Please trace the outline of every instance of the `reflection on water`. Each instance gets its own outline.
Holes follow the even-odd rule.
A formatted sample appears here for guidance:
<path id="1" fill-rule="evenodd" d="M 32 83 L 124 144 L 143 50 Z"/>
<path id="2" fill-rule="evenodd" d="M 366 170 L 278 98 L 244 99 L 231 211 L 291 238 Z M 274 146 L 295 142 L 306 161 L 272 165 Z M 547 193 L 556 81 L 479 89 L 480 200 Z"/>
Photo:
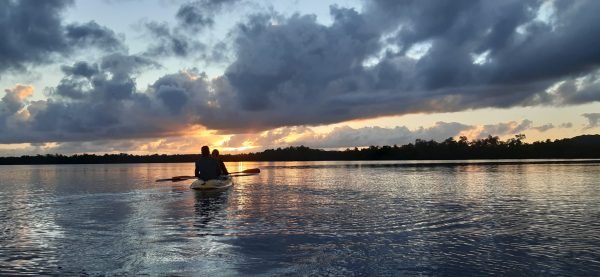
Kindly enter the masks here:
<path id="1" fill-rule="evenodd" d="M 366 275 L 595 275 L 600 269 L 600 193 L 598 187 L 600 163 L 566 164 L 488 164 L 428 165 L 410 166 L 397 162 L 278 162 L 274 163 L 232 163 L 227 166 L 236 171 L 257 167 L 262 169 L 261 175 L 236 178 L 234 188 L 220 191 L 192 191 L 187 182 L 155 183 L 153 179 L 189 174 L 193 165 L 185 164 L 4 166 L 0 171 L 0 275 L 17 274 L 115 275 L 130 273 L 156 275 Z"/>
<path id="2" fill-rule="evenodd" d="M 195 197 L 194 209 L 195 211 L 195 220 L 194 225 L 201 233 L 207 226 L 208 228 L 210 222 L 215 219 L 223 216 L 223 211 L 225 210 L 229 193 L 230 192 L 229 188 L 224 190 L 202 191 L 194 191 Z"/>

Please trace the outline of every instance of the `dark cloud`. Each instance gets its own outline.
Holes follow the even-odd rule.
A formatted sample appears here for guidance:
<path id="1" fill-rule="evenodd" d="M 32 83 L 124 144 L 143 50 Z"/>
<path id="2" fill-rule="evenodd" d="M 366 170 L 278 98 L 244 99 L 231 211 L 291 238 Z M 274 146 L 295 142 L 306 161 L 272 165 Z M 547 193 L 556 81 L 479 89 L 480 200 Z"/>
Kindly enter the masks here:
<path id="1" fill-rule="evenodd" d="M 197 36 L 187 33 L 176 27 L 172 28 L 165 22 L 145 22 L 144 27 L 148 35 L 152 40 L 148 47 L 143 54 L 144 56 L 157 59 L 169 57 L 185 58 L 188 59 L 193 58 L 206 64 L 223 63 L 228 62 L 229 58 L 228 53 L 229 45 L 222 41 L 217 42 L 212 45 L 208 45 L 200 41 Z"/>
<path id="2" fill-rule="evenodd" d="M 428 84 L 441 86 L 460 85 L 460 81 L 495 83 L 503 84 L 529 82 L 563 77 L 584 72 L 596 67 L 600 62 L 600 55 L 594 50 L 600 46 L 600 39 L 588 35 L 600 31 L 600 25 L 595 22 L 595 16 L 600 9 L 600 2 L 591 0 L 574 2 L 564 1 L 556 4 L 556 13 L 552 15 L 552 22 L 544 22 L 537 19 L 541 6 L 547 2 L 534 0 L 526 1 L 515 0 L 507 1 L 464 1 L 442 2 L 425 0 L 427 1 L 374 1 L 368 4 L 368 12 L 388 20 L 384 24 L 393 24 L 404 23 L 407 27 L 402 29 L 397 36 L 397 43 L 406 50 L 416 43 L 430 41 L 435 49 L 440 44 L 446 48 L 441 51 L 448 54 L 457 53 L 478 54 L 487 53 L 488 64 L 478 65 L 472 64 L 467 57 L 458 57 L 452 61 L 458 68 L 472 74 L 463 74 L 463 78 Z M 437 66 L 428 67 L 433 71 L 449 63 L 445 60 L 436 60 Z M 429 77 L 430 70 L 423 72 Z"/>
<path id="3" fill-rule="evenodd" d="M 588 125 L 583 129 L 588 129 L 595 128 L 600 126 L 600 113 L 585 113 L 581 115 L 586 118 L 588 121 Z"/>
<path id="4" fill-rule="evenodd" d="M 7 91 L 1 107 L 2 111 L 0 130 L 0 143 L 80 141 L 108 139 L 165 137 L 185 133 L 187 129 L 201 121 L 211 121 L 220 108 L 211 89 L 217 86 L 219 82 L 209 80 L 207 76 L 192 70 L 164 76 L 142 92 L 136 87 L 135 77 L 142 71 L 159 65 L 141 56 L 118 54 L 111 54 L 104 57 L 97 63 L 78 62 L 71 66 L 62 67 L 66 75 L 55 88 L 49 89 L 49 99 L 26 103 L 20 98 L 13 97 L 15 93 Z M 7 123 L 10 118 L 15 118 L 23 108 L 27 111 L 28 116 L 20 125 L 18 129 L 12 129 Z"/>
<path id="5" fill-rule="evenodd" d="M 63 72 L 67 75 L 78 76 L 89 78 L 94 75 L 98 73 L 99 71 L 97 64 L 90 64 L 86 62 L 77 62 L 72 66 L 62 66 L 61 68 Z"/>
<path id="6" fill-rule="evenodd" d="M 182 24 L 202 28 L 210 25 L 211 9 L 215 12 L 236 1 L 197 1 L 183 7 L 195 7 L 179 14 L 179 25 L 173 27 L 160 23 L 146 24 L 156 43 L 143 55 L 109 54 L 101 60 L 62 67 L 66 77 L 52 90 L 50 99 L 22 104 L 31 116 L 17 131 L 2 129 L 1 142 L 84 140 L 104 138 L 153 137 L 179 133 L 190 126 L 199 125 L 225 133 L 246 133 L 288 126 L 308 126 L 390 115 L 417 113 L 451 112 L 488 107 L 503 108 L 538 105 L 567 105 L 599 101 L 600 37 L 591 35 L 600 32 L 597 15 L 600 11 L 600 2 L 591 0 L 571 1 L 452 1 L 371 1 L 360 11 L 334 6 L 330 10 L 332 22 L 327 25 L 321 24 L 314 15 L 295 14 L 287 17 L 272 12 L 252 15 L 237 25 L 230 35 L 234 60 L 221 76 L 211 79 L 198 71 L 186 71 L 162 76 L 146 89 L 137 88 L 135 78 L 140 69 L 157 66 L 148 57 L 167 55 L 189 58 L 200 49 L 201 55 L 208 53 Z M 29 43 L 38 37 L 24 38 L 12 31 L 2 35 L 15 36 L 24 49 L 33 45 L 31 56 L 21 57 L 0 50 L 3 70 L 43 61 L 49 53 L 65 53 L 64 45 L 78 36 L 72 35 L 61 25 L 59 13 L 66 4 L 49 0 L 48 12 L 39 16 L 49 21 L 29 23 L 57 36 L 41 36 L 53 42 Z M 86 35 L 73 41 L 92 44 L 103 49 L 114 43 L 114 33 L 92 22 L 77 26 L 78 34 Z M 533 126 L 531 121 L 515 122 L 484 126 L 485 135 L 515 134 L 531 128 L 546 129 L 551 126 Z M 13 16 L 34 2 L 5 2 L 3 13 Z M 2 49 L 18 49 L 11 44 L 0 42 Z M 6 109 L 8 117 L 14 118 L 14 108 Z M 549 12 L 540 15 L 541 7 L 550 7 Z"/>
<path id="7" fill-rule="evenodd" d="M 21 71 L 26 69 L 28 65 L 44 64 L 52 61 L 56 55 L 67 55 L 80 48 L 96 47 L 106 51 L 115 51 L 124 49 L 121 39 L 111 30 L 92 21 L 84 24 L 71 24 L 65 27 L 62 23 L 62 13 L 64 9 L 72 4 L 72 0 L 57 0 L 39 1 L 31 0 L 13 1 L 8 0 L 0 2 L 0 30 L 0 72 L 8 70 L 16 70 Z"/>
<path id="8" fill-rule="evenodd" d="M 214 21 L 212 18 L 225 6 L 238 2 L 239 0 L 207 1 L 203 1 L 190 2 L 182 5 L 177 14 L 178 23 L 171 27 L 167 22 L 159 22 L 153 21 L 143 22 L 143 26 L 148 36 L 153 41 L 143 55 L 156 58 L 161 58 L 173 56 L 181 58 L 194 58 L 206 64 L 215 63 L 222 63 L 229 62 L 230 48 L 228 43 L 228 39 L 209 43 L 208 44 L 199 38 L 198 32 L 208 27 L 213 25 Z M 206 13 L 210 14 L 210 17 L 206 17 Z"/>
<path id="9" fill-rule="evenodd" d="M 193 52 L 198 52 L 203 50 L 207 47 L 195 39 L 187 35 L 180 32 L 176 29 L 170 29 L 167 23 L 147 22 L 145 26 L 153 40 L 153 42 L 145 54 L 149 56 L 158 57 L 171 56 L 186 57 Z"/>
<path id="10" fill-rule="evenodd" d="M 578 104 L 600 101 L 600 74 L 599 70 L 585 76 L 576 78 L 568 78 L 560 82 L 558 86 L 552 91 L 545 93 L 543 97 L 550 99 L 554 103 L 559 105 Z"/>
<path id="11" fill-rule="evenodd" d="M 85 97 L 87 89 L 91 86 L 89 82 L 90 79 L 100 73 L 100 70 L 97 64 L 90 64 L 86 62 L 77 62 L 72 66 L 62 66 L 61 69 L 66 75 L 55 88 L 49 88 L 48 90 L 50 95 L 57 95 L 63 97 L 74 99 L 80 99 Z"/>
<path id="12" fill-rule="evenodd" d="M 160 65 L 154 61 L 145 57 L 137 55 L 128 55 L 120 53 L 114 53 L 102 57 L 100 64 L 101 69 L 113 75 L 113 78 L 121 79 L 122 78 L 128 78 L 132 74 L 140 73 L 141 70 L 149 68 L 153 68 L 160 67 Z"/>
<path id="13" fill-rule="evenodd" d="M 596 51 L 588 51 L 580 66 L 567 66 L 571 71 L 556 68 L 573 61 L 562 61 L 554 66 L 547 63 L 554 59 L 547 55 L 542 61 L 530 48 L 531 43 L 537 44 L 544 54 L 551 52 L 560 54 L 570 52 L 561 41 L 573 38 L 594 49 L 595 39 L 588 39 L 588 34 L 575 32 L 572 25 L 581 26 L 577 15 L 581 12 L 588 25 L 598 25 L 588 17 L 585 8 L 600 11 L 594 2 L 584 1 L 568 5 L 566 15 L 554 16 L 550 22 L 539 21 L 537 17 L 542 3 L 537 1 L 464 1 L 450 7 L 437 1 L 393 1 L 370 3 L 362 14 L 350 9 L 332 7 L 331 12 L 334 22 L 329 26 L 320 25 L 311 15 L 294 15 L 286 20 L 268 15 L 253 16 L 235 32 L 235 49 L 237 58 L 228 68 L 224 76 L 232 91 L 226 91 L 228 107 L 245 116 L 232 122 L 224 117 L 214 122 L 201 122 L 211 128 L 236 130 L 249 127 L 261 129 L 292 125 L 332 123 L 350 119 L 419 112 L 444 112 L 487 107 L 508 107 L 547 104 L 569 104 L 597 101 L 599 96 L 593 71 L 586 71 L 587 86 L 576 85 L 560 95 L 546 91 L 564 78 L 581 84 L 582 68 L 594 70 L 598 67 Z M 427 49 L 422 57 L 415 59 L 407 55 L 409 49 L 421 42 Z M 400 23 L 411 28 L 398 31 L 391 39 L 382 42 L 382 37 L 397 30 Z M 377 56 L 374 64 L 367 66 L 364 61 Z M 400 52 L 389 50 L 390 44 L 396 45 Z M 556 43 L 540 45 L 550 40 Z"/>
<path id="14" fill-rule="evenodd" d="M 116 51 L 122 51 L 127 48 L 122 43 L 122 39 L 117 36 L 111 29 L 101 26 L 93 21 L 89 22 L 84 24 L 71 24 L 65 27 L 66 35 L 67 38 L 70 43 L 78 45 L 79 47 L 94 46 L 109 52 Z"/>
<path id="15" fill-rule="evenodd" d="M 181 6 L 177 12 L 176 17 L 179 22 L 180 26 L 186 29 L 194 31 L 199 31 L 205 28 L 212 27 L 214 24 L 214 18 L 217 13 L 221 11 L 222 8 L 240 1 L 241 0 L 203 0 L 199 1 L 195 1 L 186 3 Z"/>
<path id="16" fill-rule="evenodd" d="M 111 54 L 102 58 L 98 65 L 80 62 L 62 68 L 66 75 L 54 89 L 50 90 L 50 99 L 31 102 L 26 108 L 28 116 L 27 120 L 22 122 L 18 129 L 0 132 L 0 142 L 7 143 L 28 141 L 32 142 L 92 140 L 106 138 L 135 137 L 153 137 L 157 134 L 175 132 L 176 128 L 182 126 L 177 124 L 163 125 L 162 113 L 161 109 L 154 109 L 151 97 L 136 90 L 135 75 L 140 71 L 157 65 L 150 60 L 139 56 L 118 54 Z M 10 109 L 14 116 L 17 111 Z M 7 91 L 6 97 L 13 95 Z"/>
<path id="17" fill-rule="evenodd" d="M 368 87 L 373 80 L 361 65 L 363 60 L 378 49 L 378 34 L 369 28 L 363 18 L 356 11 L 335 8 L 331 11 L 335 16 L 336 20 L 332 26 L 326 27 L 317 23 L 314 16 L 294 16 L 277 25 L 272 25 L 270 16 L 255 16 L 246 24 L 240 25 L 236 38 L 237 60 L 228 67 L 225 77 L 232 87 L 236 98 L 234 104 L 239 105 L 242 111 L 247 111 L 255 116 L 256 121 L 253 125 L 262 125 L 270 127 L 308 123 L 322 123 L 338 121 L 349 118 L 351 113 L 361 117 L 361 111 L 350 112 L 354 102 L 371 93 L 370 99 L 378 99 Z M 246 125 L 250 122 L 226 122 L 221 128 L 239 128 L 238 124 Z M 369 103 L 364 101 L 359 108 L 368 109 Z"/>
<path id="18" fill-rule="evenodd" d="M 61 13 L 63 9 L 73 3 L 73 1 L 66 1 L 52 0 L 46 1 L 25 0 L 21 1 L 0 1 L 0 28 L 3 32 L 0 32 L 0 72 L 10 69 L 23 70 L 27 64 L 38 64 L 48 62 L 53 54 L 66 52 L 69 46 L 63 34 L 64 30 L 61 21 Z"/>
<path id="19" fill-rule="evenodd" d="M 145 53 L 145 55 L 153 57 L 166 57 L 170 56 L 183 57 L 198 57 L 207 62 L 221 62 L 226 58 L 223 52 L 226 48 L 224 42 L 218 42 L 209 49 L 207 45 L 199 40 L 197 33 L 202 30 L 213 26 L 214 22 L 214 17 L 225 7 L 240 1 L 238 0 L 203 0 L 199 1 L 188 2 L 181 5 L 176 15 L 177 23 L 173 28 L 167 22 L 159 22 L 151 21 L 143 23 L 148 35 L 152 38 L 153 42 Z"/>
<path id="20" fill-rule="evenodd" d="M 202 9 L 191 3 L 189 3 L 181 6 L 178 11 L 176 15 L 181 24 L 187 27 L 194 28 L 202 28 L 207 26 L 211 26 L 214 24 L 214 20 L 211 16 L 207 16 L 202 10 Z"/>
<path id="21" fill-rule="evenodd" d="M 78 62 L 71 66 L 63 66 L 62 69 L 66 75 L 60 82 L 56 88 L 50 89 L 50 93 L 56 95 L 73 99 L 81 99 L 88 96 L 94 98 L 95 101 L 102 100 L 128 99 L 136 93 L 136 84 L 134 79 L 131 75 L 138 73 L 140 70 L 160 66 L 154 62 L 144 57 L 132 55 L 127 55 L 116 53 L 105 56 L 101 59 L 100 64 L 90 64 L 86 62 Z"/>

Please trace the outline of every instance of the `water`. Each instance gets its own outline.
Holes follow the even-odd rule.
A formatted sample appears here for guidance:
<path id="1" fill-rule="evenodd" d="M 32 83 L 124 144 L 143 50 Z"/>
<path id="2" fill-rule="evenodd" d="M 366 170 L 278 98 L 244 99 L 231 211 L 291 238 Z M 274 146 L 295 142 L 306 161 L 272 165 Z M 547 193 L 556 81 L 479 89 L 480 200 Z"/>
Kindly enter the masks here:
<path id="1" fill-rule="evenodd" d="M 190 182 L 156 183 L 155 179 L 188 174 L 194 170 L 192 164 L 76 165 L 0 166 L 0 274 L 89 275 L 114 275 L 125 274 L 218 276 L 239 275 L 388 275 L 599 275 L 600 268 L 600 163 L 576 164 L 478 164 L 405 166 L 394 162 L 272 162 L 268 163 L 229 163 L 230 172 L 257 167 L 263 171 L 259 176 L 238 177 L 233 188 L 221 192 L 201 193 L 187 189 Z"/>

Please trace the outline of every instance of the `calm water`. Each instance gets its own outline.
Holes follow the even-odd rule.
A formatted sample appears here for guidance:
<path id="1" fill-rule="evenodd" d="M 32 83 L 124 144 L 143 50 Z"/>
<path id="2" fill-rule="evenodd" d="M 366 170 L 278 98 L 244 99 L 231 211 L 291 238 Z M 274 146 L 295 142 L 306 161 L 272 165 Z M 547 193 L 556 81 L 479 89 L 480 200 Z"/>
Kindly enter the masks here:
<path id="1" fill-rule="evenodd" d="M 259 176 L 238 177 L 234 187 L 222 192 L 200 193 L 188 190 L 189 182 L 155 183 L 153 179 L 189 174 L 194 170 L 191 164 L 83 165 L 0 166 L 0 274 L 113 275 L 130 273 L 156 275 L 428 275 L 600 275 L 600 164 L 549 164 L 418 166 L 397 166 L 397 162 L 278 162 L 274 163 L 229 163 L 230 172 L 257 167 L 263 171 Z"/>

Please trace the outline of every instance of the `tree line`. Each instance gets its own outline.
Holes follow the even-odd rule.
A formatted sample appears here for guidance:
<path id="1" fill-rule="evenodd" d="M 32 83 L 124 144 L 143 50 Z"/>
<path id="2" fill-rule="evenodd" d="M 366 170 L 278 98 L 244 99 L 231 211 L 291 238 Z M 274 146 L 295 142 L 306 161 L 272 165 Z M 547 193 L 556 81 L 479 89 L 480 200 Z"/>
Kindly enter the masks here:
<path id="1" fill-rule="evenodd" d="M 365 148 L 346 149 L 341 151 L 316 149 L 303 146 L 293 146 L 284 148 L 270 149 L 260 152 L 240 154 L 230 154 L 221 156 L 224 161 L 308 161 L 331 160 L 451 160 L 474 159 L 550 159 L 554 158 L 569 159 L 586 159 L 600 158 L 600 135 L 586 135 L 552 141 L 548 140 L 529 143 L 523 142 L 525 135 L 520 134 L 503 142 L 497 135 L 469 141 L 466 137 L 462 136 L 457 140 L 452 137 L 440 142 L 418 139 L 413 143 L 400 146 L 372 146 Z M 116 163 L 176 163 L 193 162 L 199 158 L 200 154 L 182 154 L 168 155 L 164 154 L 144 155 L 136 155 L 122 153 L 101 155 L 89 154 L 77 154 L 69 156 L 58 154 L 12 157 L 0 157 L 0 165 L 17 164 L 93 164 Z"/>

